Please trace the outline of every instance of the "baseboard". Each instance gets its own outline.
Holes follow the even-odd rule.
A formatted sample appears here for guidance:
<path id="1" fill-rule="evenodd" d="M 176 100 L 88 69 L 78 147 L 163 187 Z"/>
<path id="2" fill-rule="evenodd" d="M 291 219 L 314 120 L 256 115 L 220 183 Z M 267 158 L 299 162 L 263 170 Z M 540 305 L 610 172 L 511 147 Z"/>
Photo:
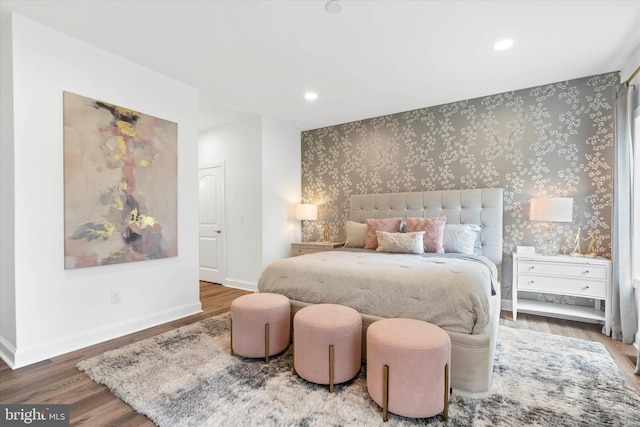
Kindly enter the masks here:
<path id="1" fill-rule="evenodd" d="M 257 283 L 229 278 L 225 278 L 223 285 L 228 287 L 245 290 L 252 291 L 257 291 Z"/>
<path id="2" fill-rule="evenodd" d="M 16 369 L 73 351 L 110 340 L 142 330 L 202 312 L 200 301 L 188 304 L 167 310 L 109 325 L 41 344 L 21 349 L 14 349 L 7 347 L 2 341 L 2 358 L 12 369 Z"/>
<path id="3" fill-rule="evenodd" d="M 2 337 L 0 337 L 0 358 L 9 366 L 13 368 L 15 364 L 14 356 L 16 352 L 16 348 Z"/>

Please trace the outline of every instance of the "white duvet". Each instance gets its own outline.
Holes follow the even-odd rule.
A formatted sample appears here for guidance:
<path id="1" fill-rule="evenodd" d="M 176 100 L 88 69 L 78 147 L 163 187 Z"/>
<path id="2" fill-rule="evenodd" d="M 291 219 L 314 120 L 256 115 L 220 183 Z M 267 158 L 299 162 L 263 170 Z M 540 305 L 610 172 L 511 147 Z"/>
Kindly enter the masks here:
<path id="1" fill-rule="evenodd" d="M 495 265 L 483 257 L 448 254 L 427 254 L 423 255 L 370 252 L 328 251 L 288 258 L 273 262 L 265 268 L 258 282 L 258 291 L 283 294 L 291 299 L 311 303 L 334 303 L 349 306 L 362 313 L 385 317 L 405 317 L 423 320 L 437 325 L 446 330 L 472 334 L 487 332 L 489 317 L 489 300 L 495 275 Z"/>

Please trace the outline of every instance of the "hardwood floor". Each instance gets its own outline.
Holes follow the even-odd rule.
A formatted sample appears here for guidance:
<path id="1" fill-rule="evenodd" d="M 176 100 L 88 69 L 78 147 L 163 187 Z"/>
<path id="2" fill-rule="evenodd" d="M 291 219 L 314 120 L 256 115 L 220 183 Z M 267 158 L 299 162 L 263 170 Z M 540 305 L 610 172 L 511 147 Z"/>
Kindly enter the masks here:
<path id="1" fill-rule="evenodd" d="M 151 426 L 155 425 L 145 416 L 137 413 L 129 406 L 110 393 L 106 387 L 95 383 L 74 367 L 80 361 L 98 355 L 106 351 L 124 346 L 209 317 L 229 311 L 230 304 L 233 299 L 250 292 L 200 281 L 200 297 L 203 309 L 202 313 L 164 324 L 47 360 L 25 367 L 12 370 L 0 359 L 0 403 L 70 404 L 70 426 Z"/>
<path id="2" fill-rule="evenodd" d="M 151 328 L 93 346 L 56 357 L 20 369 L 12 370 L 0 360 L 0 403 L 70 404 L 70 425 L 105 426 L 153 426 L 150 420 L 136 412 L 109 392 L 106 387 L 96 384 L 74 367 L 79 361 L 128 344 L 228 311 L 232 300 L 249 292 L 200 281 L 200 292 L 203 309 L 202 313 Z M 507 326 L 602 342 L 609 351 L 629 382 L 640 394 L 640 377 L 633 375 L 633 367 L 624 354 L 636 354 L 635 347 L 614 341 L 600 333 L 600 326 L 589 324 L 520 314 L 517 322 L 511 321 L 511 312 L 502 312 L 500 323 Z"/>

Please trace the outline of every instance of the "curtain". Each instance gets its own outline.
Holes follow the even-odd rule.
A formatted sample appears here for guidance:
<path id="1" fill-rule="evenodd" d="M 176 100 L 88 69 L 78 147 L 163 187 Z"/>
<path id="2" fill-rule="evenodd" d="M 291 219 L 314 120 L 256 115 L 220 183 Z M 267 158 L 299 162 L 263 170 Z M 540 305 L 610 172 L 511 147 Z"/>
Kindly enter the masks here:
<path id="1" fill-rule="evenodd" d="M 633 343 L 637 329 L 631 267 L 631 252 L 632 224 L 631 220 L 632 182 L 632 158 L 631 117 L 633 97 L 631 93 L 635 87 L 630 87 L 626 82 L 616 87 L 615 114 L 614 185 L 612 242 L 612 256 L 613 270 L 611 312 L 611 322 L 610 329 L 605 325 L 604 333 L 627 344 Z"/>
<path id="2" fill-rule="evenodd" d="M 640 275 L 640 246 L 638 246 L 640 230 L 640 135 L 640 100 L 637 92 L 639 88 L 635 87 L 636 93 L 633 126 L 632 151 L 634 155 L 633 160 L 633 171 L 634 180 L 632 186 L 632 201 L 634 208 L 632 228 L 633 232 L 632 255 L 633 262 L 632 273 L 636 281 Z M 640 342 L 636 342 L 638 349 L 635 371 L 635 375 L 640 375 Z M 640 288 L 635 288 L 636 298 L 636 304 L 639 304 L 636 308 L 637 312 L 640 310 Z"/>

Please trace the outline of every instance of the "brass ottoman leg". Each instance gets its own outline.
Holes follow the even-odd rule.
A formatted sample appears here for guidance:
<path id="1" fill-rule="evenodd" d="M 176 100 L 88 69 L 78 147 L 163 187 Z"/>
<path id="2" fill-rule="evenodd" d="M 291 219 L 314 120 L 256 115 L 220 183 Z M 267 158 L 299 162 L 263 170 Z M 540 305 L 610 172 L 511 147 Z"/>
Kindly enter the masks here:
<path id="1" fill-rule="evenodd" d="M 449 390 L 449 368 L 448 364 L 445 364 L 444 371 L 445 378 L 444 381 L 444 401 L 443 418 L 446 422 L 448 419 L 448 412 L 449 394 L 448 396 Z"/>
<path id="2" fill-rule="evenodd" d="M 230 339 L 231 349 L 231 353 L 232 357 L 234 355 L 233 344 L 233 326 L 232 328 L 233 321 L 231 317 L 230 320 Z"/>
<path id="3" fill-rule="evenodd" d="M 265 324 L 265 364 L 268 364 L 269 362 L 269 323 Z"/>
<path id="4" fill-rule="evenodd" d="M 334 389 L 334 346 L 330 344 L 329 349 L 329 389 L 330 393 L 333 393 Z"/>
<path id="5" fill-rule="evenodd" d="M 295 335 L 292 334 L 292 372 L 295 376 L 296 373 L 295 364 Z"/>
<path id="6" fill-rule="evenodd" d="M 389 371 L 389 366 L 384 364 L 383 371 L 383 398 L 382 396 L 383 404 L 383 421 L 386 422 L 388 421 L 388 393 Z"/>

